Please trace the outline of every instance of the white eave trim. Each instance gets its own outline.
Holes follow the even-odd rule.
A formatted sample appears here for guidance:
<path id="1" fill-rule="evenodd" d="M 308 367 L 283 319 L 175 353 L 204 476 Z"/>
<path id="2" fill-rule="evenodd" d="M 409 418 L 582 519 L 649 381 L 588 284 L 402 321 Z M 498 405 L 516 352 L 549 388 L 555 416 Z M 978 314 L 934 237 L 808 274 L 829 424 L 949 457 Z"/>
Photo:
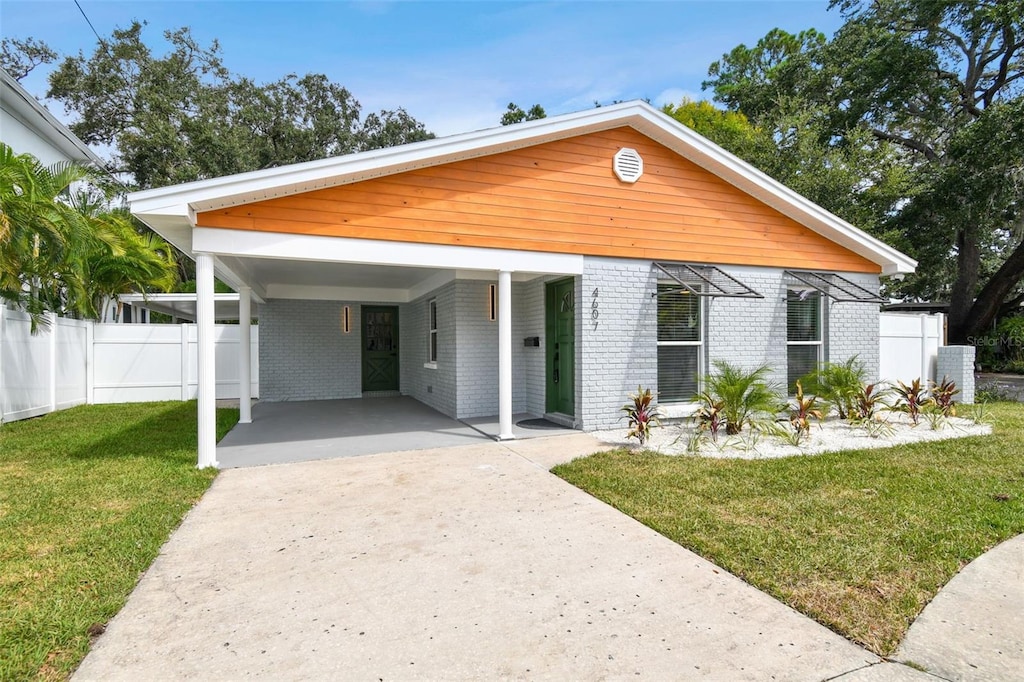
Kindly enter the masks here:
<path id="1" fill-rule="evenodd" d="M 106 163 L 59 121 L 9 74 L 0 68 L 0 83 L 3 89 L 3 99 L 24 119 L 45 137 L 47 141 L 72 158 L 82 163 L 95 165 L 99 169 L 106 169 Z"/>
<path id="2" fill-rule="evenodd" d="M 178 216 L 194 221 L 195 213 L 325 188 L 496 153 L 623 126 L 630 126 L 821 235 L 880 265 L 884 274 L 910 273 L 917 267 L 914 260 L 846 222 L 798 194 L 644 102 L 628 102 L 540 120 L 344 156 L 132 193 L 128 197 L 132 212 L 145 221 L 147 215 Z"/>

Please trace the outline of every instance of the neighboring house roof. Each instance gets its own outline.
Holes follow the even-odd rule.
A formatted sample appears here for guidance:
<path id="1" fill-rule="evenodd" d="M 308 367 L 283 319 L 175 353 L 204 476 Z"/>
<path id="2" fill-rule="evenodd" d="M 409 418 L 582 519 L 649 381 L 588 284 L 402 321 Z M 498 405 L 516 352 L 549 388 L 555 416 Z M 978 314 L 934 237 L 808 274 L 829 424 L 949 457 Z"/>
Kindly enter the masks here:
<path id="1" fill-rule="evenodd" d="M 129 196 L 132 212 L 185 252 L 192 253 L 191 232 L 198 214 L 315 191 L 501 153 L 628 126 L 824 238 L 877 265 L 883 274 L 912 273 L 917 262 L 846 222 L 774 180 L 646 103 L 630 102 L 510 126 L 495 128 L 400 146 L 133 193 Z"/>
<path id="2" fill-rule="evenodd" d="M 62 160 L 73 161 L 105 169 L 105 163 L 64 125 L 60 122 L 10 75 L 0 68 L 0 108 L 3 114 L 0 124 L 3 141 L 17 153 L 30 153 L 46 165 Z"/>

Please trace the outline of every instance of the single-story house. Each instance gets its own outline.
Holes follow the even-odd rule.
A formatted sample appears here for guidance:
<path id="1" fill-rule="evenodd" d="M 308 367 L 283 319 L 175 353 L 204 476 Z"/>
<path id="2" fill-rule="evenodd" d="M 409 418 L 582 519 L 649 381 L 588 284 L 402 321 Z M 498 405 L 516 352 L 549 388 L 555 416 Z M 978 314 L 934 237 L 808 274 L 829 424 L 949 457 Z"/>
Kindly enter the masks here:
<path id="1" fill-rule="evenodd" d="M 498 414 L 502 438 L 511 438 L 513 413 L 532 413 L 585 431 L 616 426 L 628 393 L 640 385 L 656 390 L 663 406 L 685 405 L 714 361 L 770 366 L 782 386 L 824 360 L 839 361 L 857 355 L 873 375 L 878 371 L 879 276 L 913 272 L 915 261 L 819 207 L 643 102 L 630 102 L 541 120 L 356 154 L 134 193 L 129 197 L 132 213 L 197 261 L 200 344 L 200 466 L 215 465 L 212 341 L 214 274 L 240 292 L 244 327 L 251 299 L 259 304 L 261 401 L 315 400 L 403 394 L 458 419 Z M 242 422 L 250 418 L 244 399 Z"/>

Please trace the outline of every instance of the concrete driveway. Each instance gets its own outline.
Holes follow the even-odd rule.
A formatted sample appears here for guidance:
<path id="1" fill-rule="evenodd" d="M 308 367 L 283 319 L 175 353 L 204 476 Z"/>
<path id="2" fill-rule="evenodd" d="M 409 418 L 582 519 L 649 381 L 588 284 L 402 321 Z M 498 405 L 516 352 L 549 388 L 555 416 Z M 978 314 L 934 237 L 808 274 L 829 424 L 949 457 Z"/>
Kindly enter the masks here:
<path id="1" fill-rule="evenodd" d="M 224 471 L 173 537 L 75 675 L 76 680 L 203 679 L 541 679 L 890 680 L 933 679 L 901 665 L 887 663 L 547 472 L 552 464 L 601 447 L 588 435 L 564 436 Z"/>

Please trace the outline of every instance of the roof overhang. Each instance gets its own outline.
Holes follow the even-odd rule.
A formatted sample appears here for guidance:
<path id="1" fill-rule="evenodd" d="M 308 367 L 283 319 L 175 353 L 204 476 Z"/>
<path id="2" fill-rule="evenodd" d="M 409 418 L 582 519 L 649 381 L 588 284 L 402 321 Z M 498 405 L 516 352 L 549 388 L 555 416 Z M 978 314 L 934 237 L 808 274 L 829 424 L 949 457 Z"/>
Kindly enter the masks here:
<path id="1" fill-rule="evenodd" d="M 884 275 L 913 272 L 917 262 L 796 193 L 646 103 L 635 101 L 512 125 L 399 146 L 132 193 L 128 198 L 133 213 L 185 253 L 193 254 L 191 235 L 197 213 L 317 190 L 498 153 L 624 126 L 629 126 L 819 234 L 878 265 Z"/>
<path id="2" fill-rule="evenodd" d="M 173 317 L 192 321 L 196 320 L 197 295 L 193 293 L 175 293 L 161 294 L 120 294 L 117 299 L 124 303 L 129 303 L 136 307 L 142 308 L 162 313 Z M 239 319 L 239 305 L 240 295 L 236 293 L 216 293 L 214 297 L 215 320 L 226 320 L 235 321 Z M 252 317 L 258 317 L 257 309 L 253 306 Z"/>
<path id="3" fill-rule="evenodd" d="M 60 122 L 10 75 L 4 70 L 0 68 L 0 94 L 5 105 L 23 121 L 31 126 L 48 142 L 68 158 L 87 165 L 92 165 L 103 170 L 106 164 L 88 147 L 64 125 Z"/>

